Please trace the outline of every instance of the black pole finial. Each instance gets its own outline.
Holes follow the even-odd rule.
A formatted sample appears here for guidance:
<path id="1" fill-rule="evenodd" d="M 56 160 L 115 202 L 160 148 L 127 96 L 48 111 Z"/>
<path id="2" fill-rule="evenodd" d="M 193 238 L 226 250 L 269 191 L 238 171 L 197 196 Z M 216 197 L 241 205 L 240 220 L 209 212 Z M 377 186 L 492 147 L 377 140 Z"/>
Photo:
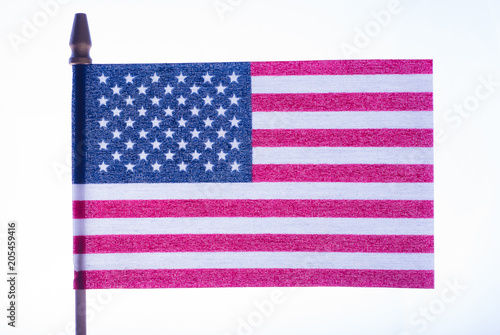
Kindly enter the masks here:
<path id="1" fill-rule="evenodd" d="M 89 53 L 92 44 L 91 43 L 90 33 L 86 14 L 82 13 L 75 14 L 69 45 L 72 51 L 72 54 L 69 60 L 69 64 L 91 64 L 92 60 Z"/>

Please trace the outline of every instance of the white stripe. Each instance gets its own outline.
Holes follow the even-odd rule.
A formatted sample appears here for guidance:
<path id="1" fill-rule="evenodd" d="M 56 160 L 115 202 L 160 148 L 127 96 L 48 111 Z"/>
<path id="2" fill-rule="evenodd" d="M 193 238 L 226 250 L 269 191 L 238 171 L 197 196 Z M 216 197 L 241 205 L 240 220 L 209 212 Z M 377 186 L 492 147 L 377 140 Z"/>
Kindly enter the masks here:
<path id="1" fill-rule="evenodd" d="M 369 92 L 432 92 L 433 88 L 433 79 L 432 74 L 383 74 L 379 75 L 312 75 L 290 76 L 255 76 L 251 78 L 252 93 L 338 93 Z"/>
<path id="2" fill-rule="evenodd" d="M 407 253 L 372 253 L 286 252 L 181 252 L 177 253 L 140 253 L 86 254 L 74 255 L 75 271 L 90 270 L 118 270 L 141 269 L 193 269 L 216 268 L 305 268 L 342 269 L 424 270 L 433 270 L 433 254 L 421 253 L 417 254 Z"/>
<path id="3" fill-rule="evenodd" d="M 97 184 L 73 185 L 73 200 L 136 200 L 159 199 L 341 199 L 352 200 L 356 199 L 371 200 L 433 200 L 433 183 L 317 183 L 293 182 L 291 183 L 180 183 L 158 184 Z"/>
<path id="4" fill-rule="evenodd" d="M 433 235 L 433 219 L 367 218 L 250 218 L 243 217 L 238 218 L 147 218 L 73 219 L 73 230 L 75 236 L 88 235 L 171 234 L 341 234 L 364 235 Z"/>
<path id="5" fill-rule="evenodd" d="M 253 164 L 433 164 L 433 148 L 399 147 L 269 147 L 257 147 L 253 149 Z"/>
<path id="6" fill-rule="evenodd" d="M 327 112 L 252 112 L 252 125 L 253 129 L 363 129 L 372 128 L 379 129 L 384 128 L 405 129 L 409 128 L 426 129 L 432 129 L 433 125 L 433 112 L 427 112 L 408 111 L 398 112 L 384 112 L 380 111 L 360 112 L 350 112 L 331 111 Z"/>

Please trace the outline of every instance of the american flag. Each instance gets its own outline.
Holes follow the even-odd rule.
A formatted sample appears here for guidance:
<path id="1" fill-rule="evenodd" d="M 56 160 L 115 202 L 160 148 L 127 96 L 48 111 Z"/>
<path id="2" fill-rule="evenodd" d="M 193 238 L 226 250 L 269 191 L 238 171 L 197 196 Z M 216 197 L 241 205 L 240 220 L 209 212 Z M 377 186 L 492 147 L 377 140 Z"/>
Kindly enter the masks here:
<path id="1" fill-rule="evenodd" d="M 430 288 L 434 286 L 433 196 L 433 129 L 432 60 L 346 60 L 323 61 L 163 64 L 79 65 L 74 67 L 73 120 L 73 192 L 75 289 L 122 288 L 308 286 L 349 286 Z"/>

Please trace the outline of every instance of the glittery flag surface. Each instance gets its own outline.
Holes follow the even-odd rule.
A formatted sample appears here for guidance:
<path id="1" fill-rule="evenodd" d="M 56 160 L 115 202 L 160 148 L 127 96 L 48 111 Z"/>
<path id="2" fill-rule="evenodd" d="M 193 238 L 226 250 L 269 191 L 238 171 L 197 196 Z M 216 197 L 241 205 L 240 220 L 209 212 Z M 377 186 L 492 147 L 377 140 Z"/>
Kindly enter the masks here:
<path id="1" fill-rule="evenodd" d="M 306 286 L 338 286 L 434 288 L 433 190 L 433 104 L 431 60 L 347 60 L 323 61 L 160 64 L 74 65 L 73 112 L 73 193 L 75 289 L 126 288 Z"/>

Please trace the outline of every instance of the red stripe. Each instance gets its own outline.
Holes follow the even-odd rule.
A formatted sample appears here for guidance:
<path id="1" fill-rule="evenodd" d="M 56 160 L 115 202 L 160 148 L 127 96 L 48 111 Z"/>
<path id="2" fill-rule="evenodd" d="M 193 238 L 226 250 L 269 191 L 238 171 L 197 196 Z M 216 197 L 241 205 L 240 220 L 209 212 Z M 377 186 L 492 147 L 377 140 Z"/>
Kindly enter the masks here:
<path id="1" fill-rule="evenodd" d="M 200 200 L 109 200 L 73 201 L 73 215 L 74 219 L 89 218 L 129 218 L 152 217 L 369 217 L 392 218 L 433 218 L 433 200 L 427 200 L 284 200 L 280 199 L 272 200 Z"/>
<path id="2" fill-rule="evenodd" d="M 252 146 L 255 147 L 433 147 L 433 129 L 254 129 L 252 132 Z"/>
<path id="3" fill-rule="evenodd" d="M 270 252 L 363 252 L 386 253 L 433 253 L 433 236 L 429 235 L 350 235 L 286 234 L 181 234 L 166 235 L 108 235 L 74 236 L 74 254 L 97 253 L 139 253 L 162 252 L 251 252 L 255 251 Z"/>
<path id="4" fill-rule="evenodd" d="M 432 74 L 432 60 L 426 59 L 420 60 L 338 60 L 316 61 L 293 61 L 271 62 L 251 62 L 251 76 L 273 76 L 296 75 L 341 75 L 374 74 Z"/>
<path id="5" fill-rule="evenodd" d="M 294 94 L 252 94 L 252 110 L 255 112 L 272 111 L 431 111 L 433 107 L 433 96 L 432 92 L 415 93 L 409 92 L 401 93 L 326 93 L 322 94 L 318 93 Z"/>
<path id="6" fill-rule="evenodd" d="M 163 269 L 159 270 L 104 270 L 75 272 L 74 289 L 139 288 L 185 288 L 230 287 L 288 287 L 301 286 L 310 287 L 319 286 L 384 287 L 413 288 L 434 288 L 434 271 L 430 270 L 349 270 L 327 269 Z"/>
<path id="7" fill-rule="evenodd" d="M 252 182 L 386 182 L 390 183 L 415 182 L 423 182 L 428 183 L 433 182 L 433 165 L 418 165 L 376 164 L 372 165 L 368 164 L 357 164 L 333 165 L 321 164 L 317 165 L 295 164 L 285 164 L 281 165 L 275 164 L 261 165 L 253 165 L 252 171 L 253 175 Z"/>

